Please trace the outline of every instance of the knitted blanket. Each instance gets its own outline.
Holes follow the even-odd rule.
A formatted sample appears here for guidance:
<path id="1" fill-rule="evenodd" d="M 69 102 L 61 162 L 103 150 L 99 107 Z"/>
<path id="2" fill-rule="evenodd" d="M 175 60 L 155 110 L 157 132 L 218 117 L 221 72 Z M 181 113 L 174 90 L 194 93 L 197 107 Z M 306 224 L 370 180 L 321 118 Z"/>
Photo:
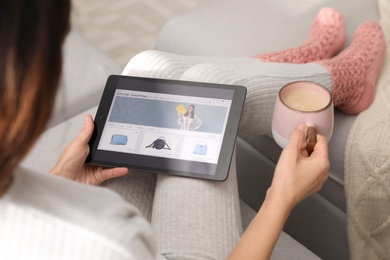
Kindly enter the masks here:
<path id="1" fill-rule="evenodd" d="M 390 58 L 390 0 L 379 0 L 379 6 L 381 17 L 381 24 L 387 41 L 387 53 L 383 69 L 377 84 L 377 91 L 375 99 L 370 108 L 359 115 L 351 128 L 346 147 L 345 158 L 345 188 L 347 200 L 348 224 L 348 232 L 351 254 L 351 259 L 390 259 Z"/>

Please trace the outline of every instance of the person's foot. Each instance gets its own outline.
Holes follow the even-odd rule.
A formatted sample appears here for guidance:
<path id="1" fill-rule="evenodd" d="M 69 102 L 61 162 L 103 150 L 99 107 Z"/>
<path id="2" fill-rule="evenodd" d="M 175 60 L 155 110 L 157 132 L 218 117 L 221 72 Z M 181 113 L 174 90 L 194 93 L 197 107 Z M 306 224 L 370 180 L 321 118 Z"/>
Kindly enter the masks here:
<path id="1" fill-rule="evenodd" d="M 254 56 L 256 58 L 262 61 L 267 62 L 292 63 L 301 64 L 332 57 L 334 55 L 339 51 L 345 42 L 346 38 L 346 34 L 343 16 L 335 10 L 327 7 L 320 10 L 312 24 L 309 34 L 309 36 L 305 43 L 298 47 L 266 54 L 261 54 Z"/>
<path id="2" fill-rule="evenodd" d="M 357 30 L 352 41 L 351 45 L 337 56 L 331 59 L 327 59 L 316 62 L 328 69 L 332 77 L 332 92 L 334 105 L 339 108 L 344 112 L 348 114 L 357 114 L 363 111 L 369 107 L 373 101 L 375 94 L 376 82 L 380 72 L 385 55 L 386 45 L 382 29 L 378 23 L 373 21 L 367 21 L 360 26 Z"/>

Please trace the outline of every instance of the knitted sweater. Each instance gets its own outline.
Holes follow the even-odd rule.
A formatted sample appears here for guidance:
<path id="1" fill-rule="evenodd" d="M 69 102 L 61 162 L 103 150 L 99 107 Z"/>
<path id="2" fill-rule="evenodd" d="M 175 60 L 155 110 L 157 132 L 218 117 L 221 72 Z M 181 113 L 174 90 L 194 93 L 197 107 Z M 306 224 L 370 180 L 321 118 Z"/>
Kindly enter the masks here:
<path id="1" fill-rule="evenodd" d="M 350 131 L 346 147 L 345 160 L 345 187 L 347 199 L 348 225 L 348 232 L 351 255 L 351 259 L 390 259 L 390 145 L 390 62 L 389 58 L 390 34 L 390 0 L 380 0 L 379 5 L 381 16 L 381 25 L 385 34 L 388 52 L 385 61 L 377 86 L 377 92 L 373 103 L 370 108 L 359 115 Z"/>
<path id="2" fill-rule="evenodd" d="M 14 180 L 12 186 L 0 199 L 0 259 L 123 259 L 156 259 L 156 250 L 152 230 L 148 222 L 141 217 L 136 208 L 127 203 L 117 194 L 107 189 L 80 184 L 66 179 L 48 174 L 39 174 L 19 169 L 14 175 Z"/>

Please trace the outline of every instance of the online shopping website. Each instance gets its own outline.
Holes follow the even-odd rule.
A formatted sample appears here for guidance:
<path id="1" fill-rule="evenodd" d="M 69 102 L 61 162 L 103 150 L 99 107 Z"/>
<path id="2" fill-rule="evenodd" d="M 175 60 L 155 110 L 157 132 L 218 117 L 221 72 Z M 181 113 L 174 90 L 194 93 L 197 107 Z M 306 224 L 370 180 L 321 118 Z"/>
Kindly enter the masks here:
<path id="1" fill-rule="evenodd" d="M 103 150 L 159 157 L 216 164 L 218 161 L 232 100 L 156 93 L 117 89 L 107 119 L 98 147 L 99 150 Z"/>

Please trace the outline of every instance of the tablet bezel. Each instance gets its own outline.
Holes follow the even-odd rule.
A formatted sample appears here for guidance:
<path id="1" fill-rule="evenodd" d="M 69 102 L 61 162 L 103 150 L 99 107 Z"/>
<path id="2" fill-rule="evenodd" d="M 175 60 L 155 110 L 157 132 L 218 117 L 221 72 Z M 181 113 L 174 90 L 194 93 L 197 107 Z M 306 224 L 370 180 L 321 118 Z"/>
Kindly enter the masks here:
<path id="1" fill-rule="evenodd" d="M 89 143 L 90 148 L 90 152 L 85 163 L 109 167 L 125 167 L 132 169 L 162 173 L 179 176 L 220 181 L 224 181 L 228 175 L 237 137 L 240 119 L 246 95 L 246 88 L 242 86 L 222 84 L 209 83 L 186 81 L 138 77 L 119 75 L 112 75 L 108 77 L 104 91 L 94 120 L 95 126 L 94 131 Z M 186 87 L 208 89 L 208 91 L 222 89 L 233 90 L 233 95 L 232 102 L 226 126 L 218 161 L 215 168 L 215 174 L 201 174 L 188 171 L 174 170 L 161 167 L 153 166 L 153 164 L 170 164 L 166 162 L 173 162 L 177 163 L 177 159 L 166 158 L 135 154 L 99 150 L 99 157 L 106 153 L 109 154 L 125 156 L 135 161 L 139 158 L 146 156 L 152 162 L 152 166 L 144 165 L 130 164 L 124 161 L 118 162 L 96 159 L 98 145 L 114 98 L 115 92 L 118 87 L 118 82 L 122 79 L 128 80 L 130 84 L 126 84 L 126 89 L 131 90 L 162 93 L 166 93 L 161 88 L 161 86 L 173 86 L 173 88 L 180 88 L 180 94 L 170 93 L 168 94 L 182 95 Z M 147 86 L 143 85 L 142 91 L 136 83 L 138 81 L 148 82 Z M 191 160 L 185 162 L 193 163 Z M 159 91 L 155 91 L 158 87 Z M 120 89 L 125 89 L 121 86 Z"/>

